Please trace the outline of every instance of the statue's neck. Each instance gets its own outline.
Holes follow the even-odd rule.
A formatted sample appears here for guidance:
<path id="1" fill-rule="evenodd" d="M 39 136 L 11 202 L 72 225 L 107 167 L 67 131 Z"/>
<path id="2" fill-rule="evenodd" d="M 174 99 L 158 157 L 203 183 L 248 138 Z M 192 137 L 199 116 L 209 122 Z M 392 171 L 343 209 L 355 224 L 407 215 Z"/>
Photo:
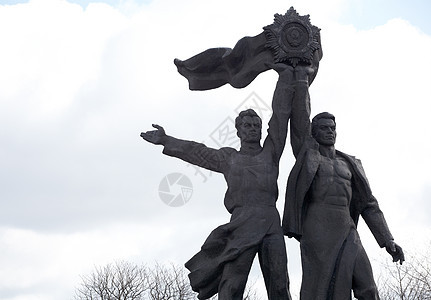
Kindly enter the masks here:
<path id="1" fill-rule="evenodd" d="M 321 155 L 330 158 L 335 158 L 336 153 L 334 144 L 330 146 L 324 145 L 319 145 L 319 151 Z"/>
<path id="2" fill-rule="evenodd" d="M 246 142 L 242 142 L 241 144 L 240 153 L 245 154 L 256 154 L 260 152 L 261 152 L 262 148 L 259 142 L 253 143 Z"/>

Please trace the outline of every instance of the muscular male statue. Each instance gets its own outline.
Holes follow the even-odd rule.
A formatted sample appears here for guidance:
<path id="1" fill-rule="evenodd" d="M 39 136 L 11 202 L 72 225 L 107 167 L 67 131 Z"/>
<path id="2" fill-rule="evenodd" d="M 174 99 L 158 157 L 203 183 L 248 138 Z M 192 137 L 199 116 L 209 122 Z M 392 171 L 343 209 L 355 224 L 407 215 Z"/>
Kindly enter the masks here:
<path id="1" fill-rule="evenodd" d="M 298 239 L 300 244 L 303 273 L 300 300 L 342 300 L 351 299 L 352 289 L 356 298 L 366 300 L 379 299 L 369 260 L 362 245 L 356 228 L 359 216 L 361 215 L 374 235 L 380 247 L 385 247 L 395 262 L 404 262 L 403 250 L 394 241 L 375 197 L 373 196 L 360 161 L 354 157 L 335 150 L 336 130 L 335 117 L 328 113 L 322 113 L 315 116 L 310 124 L 310 106 L 306 78 L 313 70 L 309 68 L 301 68 L 303 96 L 294 98 L 291 121 L 291 142 L 296 161 L 288 180 L 285 207 L 282 226 L 285 234 Z"/>
<path id="2" fill-rule="evenodd" d="M 212 149 L 200 143 L 182 140 L 166 135 L 162 127 L 153 125 L 157 130 L 140 134 L 146 141 L 164 146 L 163 153 L 224 175 L 228 187 L 224 201 L 225 206 L 231 214 L 230 222 L 216 228 L 209 236 L 198 253 L 187 262 L 186 266 L 190 271 L 189 277 L 193 290 L 199 293 L 198 299 L 207 299 L 217 293 L 220 300 L 242 299 L 248 276 L 254 258 L 257 252 L 269 299 L 274 300 L 290 299 L 286 249 L 279 214 L 276 208 L 278 193 L 277 181 L 279 170 L 279 161 L 283 151 L 287 134 L 287 127 L 296 86 L 292 67 L 282 64 L 273 66 L 280 75 L 272 101 L 273 114 L 269 122 L 268 134 L 262 147 L 260 143 L 262 123 L 260 117 L 251 109 L 241 112 L 236 119 L 237 134 L 241 142 L 240 151 L 230 148 Z"/>

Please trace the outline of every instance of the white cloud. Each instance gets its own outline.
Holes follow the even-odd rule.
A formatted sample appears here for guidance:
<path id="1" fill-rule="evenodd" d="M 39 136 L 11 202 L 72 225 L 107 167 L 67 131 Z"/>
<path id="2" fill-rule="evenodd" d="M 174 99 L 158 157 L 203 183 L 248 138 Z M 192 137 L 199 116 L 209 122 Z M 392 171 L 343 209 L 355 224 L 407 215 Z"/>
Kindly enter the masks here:
<path id="1" fill-rule="evenodd" d="M 1 27 L 5 28 L 0 32 L 0 37 L 7 46 L 0 49 L 0 56 L 2 68 L 8 72 L 1 72 L 1 98 L 13 101 L 13 108 L 19 105 L 22 120 L 41 121 L 50 116 L 58 116 L 74 99 L 76 93 L 83 84 L 95 79 L 100 71 L 100 63 L 106 43 L 111 38 L 124 27 L 126 21 L 124 17 L 108 5 L 96 4 L 89 5 L 85 12 L 78 5 L 56 0 L 45 1 L 35 0 L 23 5 L 1 7 Z"/>

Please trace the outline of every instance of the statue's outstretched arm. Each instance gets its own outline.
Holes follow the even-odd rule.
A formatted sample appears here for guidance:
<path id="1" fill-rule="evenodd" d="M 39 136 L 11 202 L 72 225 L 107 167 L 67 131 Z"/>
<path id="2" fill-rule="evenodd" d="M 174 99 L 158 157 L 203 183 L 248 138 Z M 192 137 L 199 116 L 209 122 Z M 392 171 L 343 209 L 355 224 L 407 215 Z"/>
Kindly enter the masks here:
<path id="1" fill-rule="evenodd" d="M 152 126 L 157 129 L 152 131 L 142 132 L 140 135 L 143 139 L 151 143 L 164 146 L 163 153 L 169 156 L 175 157 L 197 166 L 205 168 L 213 171 L 222 173 L 226 165 L 226 158 L 233 149 L 225 148 L 219 150 L 208 147 L 206 145 L 192 141 L 183 140 L 175 138 L 166 134 L 164 128 L 158 125 L 154 124 Z"/>

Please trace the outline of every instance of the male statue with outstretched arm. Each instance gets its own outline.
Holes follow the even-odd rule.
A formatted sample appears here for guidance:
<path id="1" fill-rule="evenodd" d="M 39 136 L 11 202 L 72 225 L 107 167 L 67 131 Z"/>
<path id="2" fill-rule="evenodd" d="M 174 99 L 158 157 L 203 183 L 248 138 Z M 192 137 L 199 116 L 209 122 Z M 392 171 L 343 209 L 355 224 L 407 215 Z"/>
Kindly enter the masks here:
<path id="1" fill-rule="evenodd" d="M 258 255 L 269 299 L 274 300 L 290 299 L 286 249 L 279 214 L 276 208 L 278 193 L 277 179 L 279 172 L 279 163 L 285 144 L 292 103 L 297 85 L 293 68 L 284 64 L 271 65 L 280 74 L 272 102 L 273 114 L 269 122 L 268 134 L 262 147 L 260 143 L 262 124 L 260 117 L 251 109 L 242 111 L 234 122 L 241 142 L 241 147 L 239 151 L 232 148 L 213 149 L 197 142 L 180 140 L 167 135 L 162 127 L 153 125 L 157 130 L 140 134 L 146 141 L 164 146 L 163 153 L 224 175 L 228 187 L 224 201 L 225 206 L 231 214 L 230 222 L 216 228 L 209 236 L 198 253 L 187 262 L 186 266 L 190 271 L 189 277 L 193 290 L 199 293 L 198 299 L 207 299 L 217 293 L 220 300 L 242 299 L 248 276 L 254 257 Z"/>
<path id="2" fill-rule="evenodd" d="M 359 216 L 363 218 L 381 247 L 385 247 L 388 253 L 393 257 L 393 261 L 404 261 L 403 251 L 394 241 L 375 197 L 373 196 L 360 161 L 354 157 L 346 154 L 335 149 L 336 129 L 335 117 L 327 112 L 316 115 L 310 124 L 310 105 L 308 92 L 300 97 L 294 97 L 291 120 L 291 142 L 296 161 L 288 180 L 282 227 L 286 235 L 297 238 L 300 242 L 303 275 L 300 300 L 342 300 L 351 299 L 352 289 L 357 299 L 368 300 L 379 299 L 369 260 L 362 245 L 356 228 Z M 308 75 L 313 71 L 311 68 L 301 73 L 303 88 L 308 89 L 307 81 Z"/>

